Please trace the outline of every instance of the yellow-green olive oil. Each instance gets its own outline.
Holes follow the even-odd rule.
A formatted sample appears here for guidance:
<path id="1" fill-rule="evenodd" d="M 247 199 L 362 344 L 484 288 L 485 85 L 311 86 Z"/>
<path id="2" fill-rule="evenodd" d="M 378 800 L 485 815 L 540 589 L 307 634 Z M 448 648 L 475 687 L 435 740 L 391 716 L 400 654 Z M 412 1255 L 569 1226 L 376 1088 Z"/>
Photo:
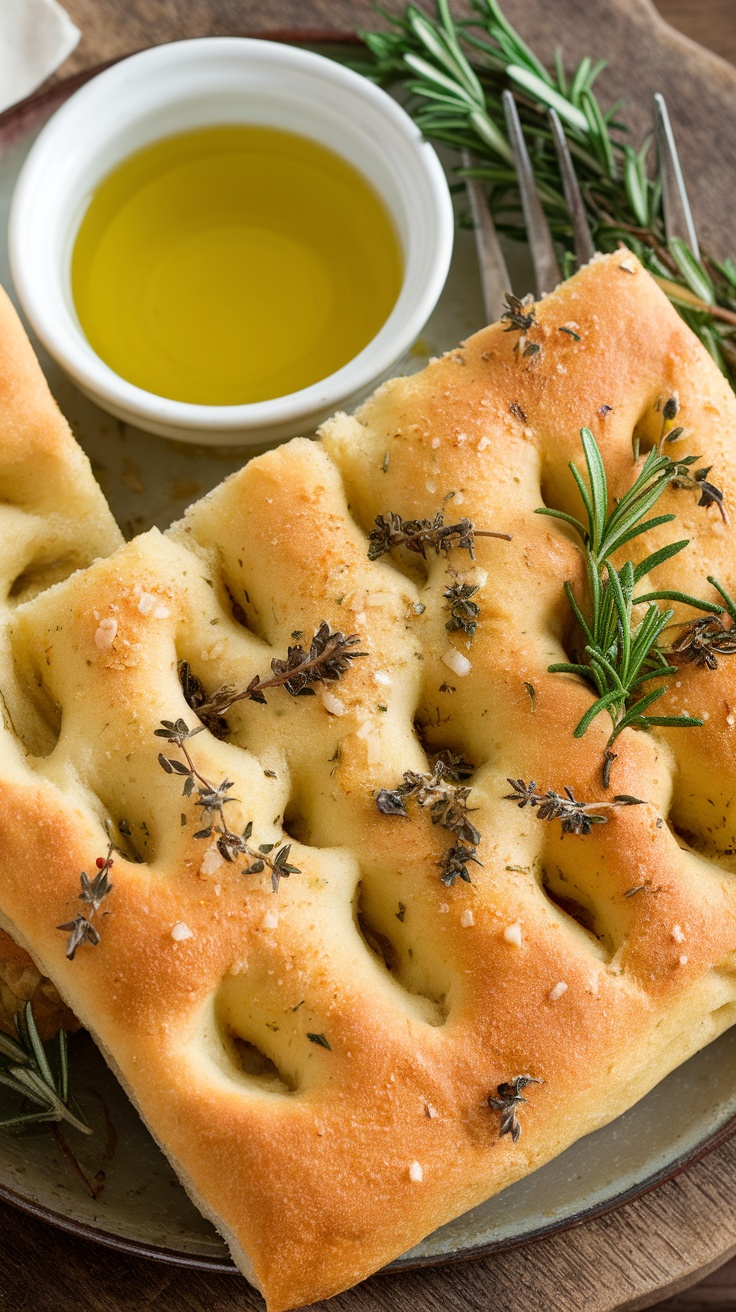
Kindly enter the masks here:
<path id="1" fill-rule="evenodd" d="M 150 392 L 184 402 L 218 405 L 252 403 L 293 393 L 333 373 L 360 352 L 382 327 L 397 299 L 403 275 L 401 245 L 382 199 L 358 170 L 330 150 L 298 134 L 252 125 L 225 125 L 187 131 L 144 147 L 116 167 L 96 188 L 81 223 L 72 255 L 72 294 L 81 326 L 94 351 L 121 377 Z"/>

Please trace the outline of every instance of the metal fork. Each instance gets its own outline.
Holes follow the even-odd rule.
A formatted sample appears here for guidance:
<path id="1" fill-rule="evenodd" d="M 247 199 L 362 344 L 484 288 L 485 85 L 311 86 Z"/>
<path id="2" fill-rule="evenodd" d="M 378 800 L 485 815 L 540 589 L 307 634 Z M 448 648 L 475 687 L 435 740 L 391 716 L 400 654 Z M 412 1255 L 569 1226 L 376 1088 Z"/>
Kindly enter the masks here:
<path id="1" fill-rule="evenodd" d="M 535 295 L 537 299 L 549 292 L 563 279 L 549 225 L 541 204 L 515 101 L 511 91 L 503 92 L 503 104 L 516 172 L 533 269 Z M 698 241 L 667 106 L 663 96 L 658 92 L 654 97 L 658 170 L 662 185 L 665 234 L 668 241 L 673 237 L 680 237 L 698 261 L 700 257 Z M 494 322 L 504 309 L 505 293 L 512 290 L 506 265 L 482 183 L 469 176 L 466 185 L 474 225 L 486 322 Z M 554 109 L 549 109 L 548 116 L 559 164 L 566 202 L 573 230 L 576 267 L 580 267 L 591 259 L 596 251 L 569 147 L 559 117 Z M 464 151 L 463 164 L 465 169 L 472 167 L 472 157 Z"/>

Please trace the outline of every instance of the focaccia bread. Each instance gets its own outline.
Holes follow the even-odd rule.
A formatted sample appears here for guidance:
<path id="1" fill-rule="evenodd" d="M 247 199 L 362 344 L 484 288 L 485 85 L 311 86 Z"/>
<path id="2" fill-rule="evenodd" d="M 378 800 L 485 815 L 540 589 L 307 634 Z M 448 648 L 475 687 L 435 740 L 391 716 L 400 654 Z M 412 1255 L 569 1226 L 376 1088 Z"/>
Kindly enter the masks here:
<path id="1" fill-rule="evenodd" d="M 253 460 L 195 507 L 164 537 L 155 530 L 13 610 L 6 639 L 27 691 L 0 744 L 0 904 L 5 920 L 91 1031 L 195 1201 L 227 1239 L 235 1259 L 275 1312 L 329 1296 L 368 1275 L 432 1230 L 524 1175 L 621 1112 L 736 1018 L 736 751 L 736 662 L 725 655 L 713 670 L 686 663 L 671 684 L 665 713 L 701 715 L 703 727 L 624 731 L 616 741 L 615 778 L 606 792 L 600 768 L 611 722 L 602 714 L 579 739 L 572 732 L 594 696 L 581 678 L 547 672 L 571 640 L 565 579 L 582 595 L 583 563 L 577 539 L 562 523 L 532 513 L 542 504 L 580 513 L 568 460 L 581 463 L 579 429 L 588 424 L 599 442 L 614 497 L 635 477 L 633 434 L 645 450 L 662 432 L 661 398 L 678 393 L 683 452 L 704 456 L 727 500 L 736 486 L 736 401 L 712 362 L 632 256 L 621 253 L 594 262 L 537 306 L 530 353 L 501 324 L 486 329 L 418 375 L 388 383 L 352 417 L 336 416 L 316 443 L 298 440 Z M 688 488 L 668 488 L 657 507 L 679 517 L 636 540 L 637 558 L 678 536 L 693 538 L 687 553 L 658 567 L 657 584 L 711 598 L 708 573 L 736 591 L 733 531 Z M 478 863 L 449 883 L 448 831 L 421 805 L 388 815 L 376 803 L 411 771 L 426 774 L 437 751 L 463 758 Z M 176 721 L 197 728 L 196 706 L 226 684 L 242 690 L 324 626 L 359 638 L 333 680 L 294 697 L 284 683 L 205 715 L 207 730 L 177 740 Z M 482 530 L 510 533 L 511 541 L 477 536 L 474 554 L 368 556 L 375 516 L 432 519 L 442 505 Z M 588 833 L 567 834 L 507 800 L 509 776 L 594 803 L 624 793 L 644 802 L 615 809 Z M 67 959 L 68 925 L 79 911 L 80 874 L 107 856 L 106 822 L 119 846 L 93 923 L 100 942 L 83 941 Z M 477 633 L 447 630 L 448 564 L 476 588 Z M 213 826 L 221 798 L 226 825 L 250 849 L 228 862 Z M 296 867 L 273 892 L 272 863 Z"/>
<path id="2" fill-rule="evenodd" d="M 29 670 L 16 668 L 7 640 L 8 622 L 17 604 L 119 546 L 122 539 L 86 459 L 50 394 L 48 386 L 21 325 L 5 293 L 0 288 L 0 712 L 6 731 L 6 751 L 16 745 L 33 755 L 49 737 L 44 721 L 56 716 L 40 685 L 28 686 Z M 41 975 L 31 958 L 0 930 L 0 1028 L 12 1031 L 13 1014 L 30 1000 L 42 1038 L 51 1038 L 60 1027 L 77 1029 L 77 1023 L 49 980 Z M 23 740 L 27 719 L 23 707 L 28 697 L 42 704 L 41 718 L 36 721 L 38 739 Z"/>

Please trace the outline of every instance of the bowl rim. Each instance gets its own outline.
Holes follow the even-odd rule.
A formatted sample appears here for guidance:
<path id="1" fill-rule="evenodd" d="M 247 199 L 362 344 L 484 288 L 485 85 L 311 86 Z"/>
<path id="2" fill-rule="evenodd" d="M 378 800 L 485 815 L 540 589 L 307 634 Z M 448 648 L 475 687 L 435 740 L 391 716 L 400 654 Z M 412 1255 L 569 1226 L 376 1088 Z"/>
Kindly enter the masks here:
<path id="1" fill-rule="evenodd" d="M 98 403 L 146 429 L 147 422 L 177 431 L 183 439 L 189 433 L 208 433 L 209 440 L 226 439 L 229 433 L 263 432 L 327 413 L 365 392 L 384 378 L 421 332 L 445 285 L 455 239 L 453 205 L 445 173 L 434 149 L 396 101 L 368 79 L 324 55 L 278 40 L 244 36 L 197 37 L 150 47 L 108 64 L 82 81 L 43 126 L 21 170 L 11 204 L 8 241 L 12 276 L 21 305 L 37 337 L 75 383 Z M 308 72 L 318 72 L 338 90 L 359 97 L 416 158 L 417 172 L 432 206 L 431 239 L 426 263 L 429 271 L 392 332 L 385 332 L 404 294 L 405 278 L 395 304 L 379 331 L 360 352 L 338 370 L 300 390 L 263 401 L 219 406 L 178 401 L 147 391 L 121 377 L 97 355 L 72 317 L 62 318 L 44 297 L 45 278 L 38 274 L 26 218 L 45 191 L 45 163 L 59 148 L 79 113 L 111 100 L 132 64 L 150 75 L 165 67 L 185 67 L 213 52 L 224 59 L 239 57 Z M 55 274 L 60 289 L 65 275 L 61 260 Z"/>

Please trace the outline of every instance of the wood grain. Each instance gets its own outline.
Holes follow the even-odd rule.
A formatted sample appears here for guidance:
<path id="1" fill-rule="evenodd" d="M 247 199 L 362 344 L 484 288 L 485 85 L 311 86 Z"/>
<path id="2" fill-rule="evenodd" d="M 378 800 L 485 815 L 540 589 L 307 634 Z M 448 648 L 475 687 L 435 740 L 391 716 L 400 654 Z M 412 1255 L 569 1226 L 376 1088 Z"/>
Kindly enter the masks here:
<path id="1" fill-rule="evenodd" d="M 736 1140 L 732 1140 L 678 1178 L 638 1201 L 572 1231 L 486 1261 L 419 1273 L 375 1278 L 330 1303 L 329 1312 L 527 1312 L 631 1312 L 656 1305 L 658 1312 L 732 1312 L 736 1305 L 736 1261 L 721 1265 L 736 1252 Z M 504 0 L 507 12 L 543 55 L 561 42 L 570 60 L 587 53 L 612 59 L 603 93 L 618 96 L 620 69 L 635 97 L 631 107 L 637 133 L 646 130 L 650 92 L 658 88 L 667 92 L 681 145 L 701 233 L 718 255 L 736 247 L 730 193 L 722 178 L 736 176 L 736 72 L 662 27 L 653 39 L 658 19 L 651 0 Z M 250 1312 L 263 1307 L 259 1298 L 239 1279 L 188 1272 L 121 1255 L 69 1237 L 0 1204 L 0 1312 L 144 1312 Z M 368 0 L 221 0 L 63 0 L 85 35 L 60 74 L 73 72 L 153 43 L 199 35 L 253 33 L 277 28 L 339 32 L 376 21 Z M 736 3 L 732 0 L 657 0 L 660 13 L 690 36 L 736 63 Z M 710 1270 L 696 1289 L 687 1287 Z"/>

